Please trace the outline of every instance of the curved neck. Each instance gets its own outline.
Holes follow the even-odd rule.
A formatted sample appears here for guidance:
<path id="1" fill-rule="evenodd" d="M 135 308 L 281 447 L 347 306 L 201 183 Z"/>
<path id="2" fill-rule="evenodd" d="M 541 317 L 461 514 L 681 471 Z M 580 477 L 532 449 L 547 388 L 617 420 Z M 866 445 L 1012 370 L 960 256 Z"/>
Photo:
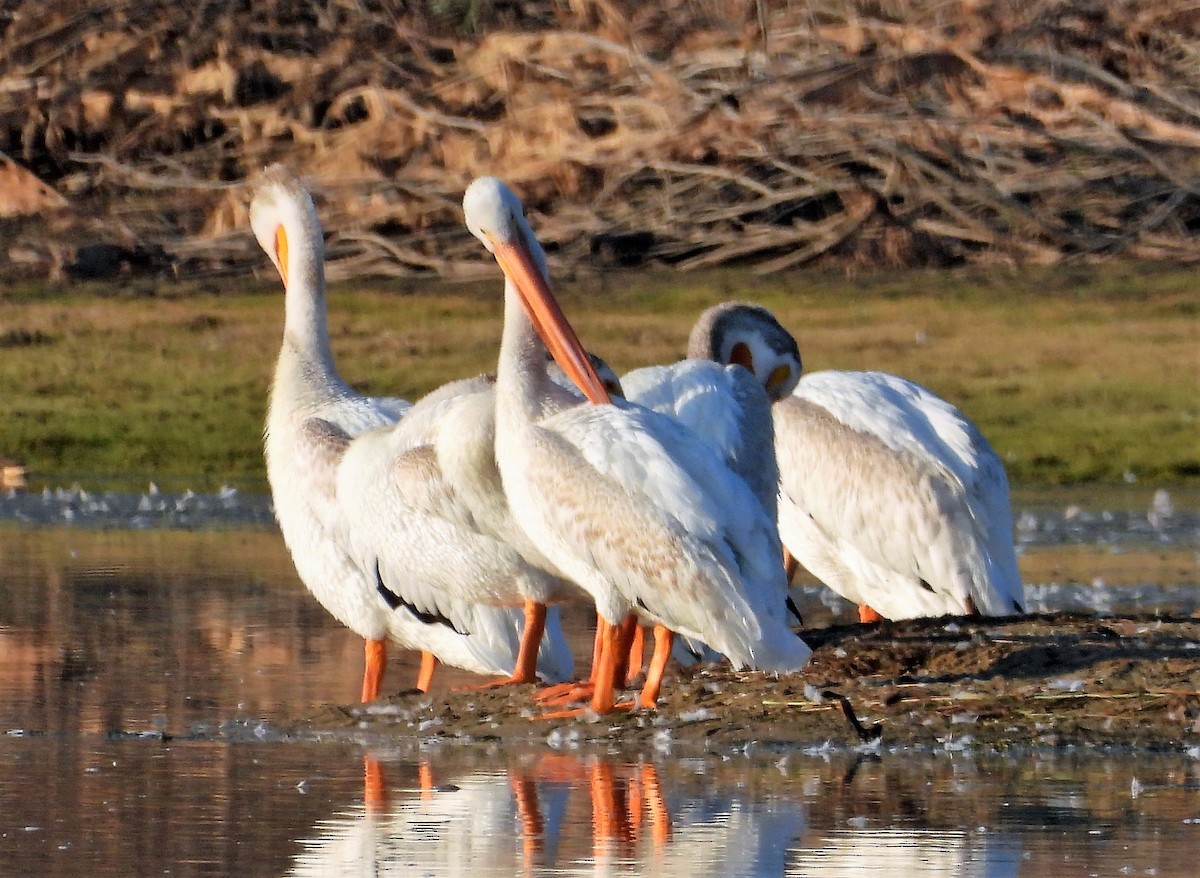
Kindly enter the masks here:
<path id="1" fill-rule="evenodd" d="M 542 401 L 548 396 L 547 385 L 552 383 L 546 371 L 546 347 L 537 333 L 512 282 L 506 279 L 505 286 L 503 330 L 496 378 L 497 425 L 499 430 L 509 431 L 523 424 L 531 423 L 541 416 Z"/>
<path id="2" fill-rule="evenodd" d="M 323 266 L 324 248 L 321 233 L 307 223 L 297 223 L 298 228 L 287 228 L 288 240 L 293 243 L 287 249 L 285 305 L 285 333 L 300 350 L 332 364 L 332 355 L 329 343 L 326 294 Z"/>
<path id="3" fill-rule="evenodd" d="M 313 218 L 302 217 L 286 227 L 288 241 L 286 271 L 284 336 L 277 366 L 273 399 L 285 407 L 309 408 L 351 392 L 336 370 L 329 338 L 327 315 L 327 301 L 323 267 L 324 246 L 321 233 Z"/>

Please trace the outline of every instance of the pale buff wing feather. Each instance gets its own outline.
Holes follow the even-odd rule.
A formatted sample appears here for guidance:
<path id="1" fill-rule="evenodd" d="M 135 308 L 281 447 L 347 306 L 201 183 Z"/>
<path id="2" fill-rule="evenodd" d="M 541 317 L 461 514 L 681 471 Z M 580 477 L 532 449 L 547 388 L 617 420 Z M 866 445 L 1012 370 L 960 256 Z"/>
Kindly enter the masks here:
<path id="1" fill-rule="evenodd" d="M 677 423 L 638 407 L 580 406 L 543 421 L 544 444 L 528 471 L 536 489 L 549 498 L 541 513 L 555 519 L 555 531 L 569 536 L 572 552 L 585 554 L 627 600 L 628 607 L 607 607 L 609 619 L 635 607 L 686 636 L 701 639 L 739 664 L 792 670 L 807 661 L 808 649 L 786 629 L 783 585 L 777 531 L 747 487 L 723 465 L 710 448 Z M 575 472 L 581 484 L 565 491 L 555 473 Z M 585 567 L 572 575 L 586 577 L 591 574 Z M 737 625 L 722 624 L 730 617 L 739 621 Z M 708 587 L 692 587 L 702 579 Z"/>
<path id="2" fill-rule="evenodd" d="M 877 437 L 893 448 L 907 453 L 944 475 L 944 508 L 952 510 L 956 519 L 953 534 L 963 561 L 962 568 L 972 584 L 970 592 L 980 610 L 997 615 L 1024 609 L 1024 592 L 1013 544 L 1013 526 L 1008 483 L 1003 464 L 982 433 L 958 408 L 917 384 L 886 372 L 815 372 L 803 379 L 795 392 L 823 405 L 845 424 Z"/>
<path id="3" fill-rule="evenodd" d="M 305 494 L 315 511 L 332 516 L 333 505 L 336 499 L 337 488 L 336 481 L 338 467 L 352 439 L 346 431 L 322 418 L 309 418 L 302 423 L 296 432 L 292 455 L 297 475 L 302 474 L 307 486 Z"/>
<path id="4" fill-rule="evenodd" d="M 974 426 L 953 407 L 916 385 L 883 373 L 827 372 L 804 377 L 791 398 L 776 405 L 777 452 L 782 473 L 780 523 L 784 540 L 809 570 L 852 601 L 867 603 L 889 618 L 966 612 L 969 598 L 982 613 L 1005 614 L 1024 604 L 1011 543 L 1011 516 L 1002 465 Z"/>

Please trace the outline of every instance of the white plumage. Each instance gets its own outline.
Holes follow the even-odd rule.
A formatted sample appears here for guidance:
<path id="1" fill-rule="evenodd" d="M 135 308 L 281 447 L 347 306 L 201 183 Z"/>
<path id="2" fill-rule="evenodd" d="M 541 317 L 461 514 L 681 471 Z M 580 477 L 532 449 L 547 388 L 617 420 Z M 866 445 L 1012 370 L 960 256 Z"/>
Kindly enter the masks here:
<path id="1" fill-rule="evenodd" d="M 485 628 L 476 635 L 465 615 L 485 613 L 488 607 L 522 607 L 525 601 L 540 603 L 580 599 L 584 595 L 558 575 L 511 517 L 494 458 L 495 412 L 492 379 L 483 377 L 455 382 L 419 401 L 400 424 L 362 435 L 350 443 L 338 469 L 337 492 L 345 526 L 342 540 L 361 568 L 377 571 L 377 588 L 426 616 L 446 619 L 462 632 L 489 638 L 504 634 L 496 650 L 510 649 L 511 632 Z M 538 658 L 539 675 L 548 680 L 565 680 L 572 672 L 571 656 L 555 610 L 551 610 Z M 577 396 L 556 386 L 553 406 L 577 401 Z M 511 660 L 505 674 L 514 672 Z"/>
<path id="2" fill-rule="evenodd" d="M 775 446 L 780 475 L 779 528 L 785 547 L 817 578 L 846 598 L 894 620 L 929 615 L 980 613 L 997 616 L 1024 610 L 1024 596 L 1012 541 L 1012 524 L 1007 481 L 1002 463 L 980 432 L 958 409 L 916 384 L 886 373 L 827 371 L 804 375 L 791 394 L 774 403 Z M 754 324 L 774 357 L 794 356 L 796 375 L 801 369 L 795 342 L 765 309 L 728 303 L 717 308 L 745 331 Z M 764 367 L 753 361 L 747 363 L 765 382 Z"/>
<path id="3" fill-rule="evenodd" d="M 517 520 L 556 567 L 590 594 L 601 617 L 616 626 L 631 612 L 678 633 L 701 640 L 729 656 L 736 666 L 791 671 L 804 665 L 811 652 L 787 627 L 777 529 L 743 481 L 730 471 L 709 446 L 677 422 L 643 408 L 626 404 L 577 405 L 545 417 L 538 406 L 549 384 L 540 333 L 560 364 L 594 402 L 605 399 L 578 343 L 546 287 L 544 258 L 514 194 L 495 178 L 485 178 L 472 183 L 463 202 L 469 228 L 495 254 L 505 272 L 505 322 L 496 385 L 496 456 L 506 493 Z"/>
<path id="4" fill-rule="evenodd" d="M 753 375 L 740 366 L 725 366 L 710 360 L 687 359 L 673 364 L 645 367 L 626 374 L 620 381 L 627 400 L 673 418 L 710 444 L 728 467 L 745 481 L 770 517 L 775 518 L 778 475 L 773 444 L 771 401 Z"/>
<path id="5" fill-rule="evenodd" d="M 975 613 L 1003 615 L 1024 611 L 1024 595 L 1013 546 L 1008 484 L 1002 463 L 979 431 L 958 409 L 916 384 L 886 373 L 829 371 L 804 376 L 792 396 L 776 404 L 777 451 L 783 476 L 780 509 L 781 536 L 808 570 L 849 600 L 870 606 L 886 618 Z"/>
<path id="6" fill-rule="evenodd" d="M 447 607 L 441 618 L 422 617 L 417 606 L 390 606 L 371 566 L 358 563 L 345 539 L 348 527 L 338 493 L 338 468 L 353 437 L 397 422 L 411 405 L 403 400 L 366 398 L 354 392 L 336 373 L 328 338 L 321 229 L 310 196 L 298 179 L 278 164 L 264 172 L 251 204 L 251 223 L 256 237 L 283 278 L 286 293 L 284 337 L 272 384 L 265 438 L 265 452 L 276 517 L 300 578 L 319 601 L 337 619 L 367 641 L 367 671 L 364 675 L 364 699 L 377 695 L 381 645 L 388 639 L 403 647 L 431 652 L 444 662 L 481 674 L 510 673 L 519 639 L 520 616 L 507 611 L 472 607 Z"/>

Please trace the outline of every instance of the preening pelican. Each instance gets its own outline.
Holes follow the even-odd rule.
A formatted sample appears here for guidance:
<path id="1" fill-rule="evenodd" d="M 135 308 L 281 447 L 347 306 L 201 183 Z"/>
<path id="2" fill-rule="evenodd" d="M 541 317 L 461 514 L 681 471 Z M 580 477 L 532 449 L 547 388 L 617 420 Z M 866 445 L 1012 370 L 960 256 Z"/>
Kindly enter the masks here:
<path id="1" fill-rule="evenodd" d="M 1003 465 L 982 434 L 962 412 L 924 388 L 896 376 L 879 372 L 823 371 L 803 376 L 791 394 L 774 403 L 775 445 L 780 474 L 779 525 L 784 545 L 811 573 L 843 597 L 892 619 L 949 614 L 1004 615 L 1024 610 L 1024 595 L 1013 546 L 1008 484 Z M 757 334 L 762 357 L 751 356 L 744 361 L 764 382 L 793 356 L 795 375 L 801 374 L 796 342 L 766 309 L 727 302 L 701 317 L 711 325 L 706 337 L 694 335 L 689 354 L 727 361 L 730 333 Z"/>
<path id="2" fill-rule="evenodd" d="M 590 594 L 606 627 L 592 708 L 599 714 L 613 709 L 618 627 L 631 611 L 656 626 L 656 660 L 670 653 L 670 631 L 703 641 L 729 657 L 735 666 L 787 672 L 803 667 L 812 651 L 787 628 L 783 603 L 774 599 L 784 591 L 777 530 L 743 481 L 733 474 L 707 445 L 676 422 L 641 407 L 613 405 L 548 288 L 544 255 L 525 219 L 519 199 L 497 179 L 483 177 L 470 185 L 463 202 L 468 227 L 496 258 L 505 275 L 504 327 L 496 383 L 496 458 L 509 504 L 522 528 L 558 569 Z M 579 404 L 545 417 L 541 408 L 550 383 L 544 358 L 547 349 L 593 404 Z M 654 660 L 640 703 L 653 707 L 663 671 Z"/>
<path id="3" fill-rule="evenodd" d="M 266 463 L 277 520 L 301 580 L 328 611 L 366 641 L 362 700 L 377 698 L 386 664 L 386 643 L 389 639 L 400 646 L 434 653 L 445 662 L 482 674 L 505 674 L 511 672 L 519 636 L 519 616 L 490 608 L 468 608 L 468 618 L 450 618 L 447 614 L 425 613 L 380 584 L 377 570 L 356 563 L 344 538 L 346 528 L 337 494 L 338 468 L 353 436 L 394 424 L 411 406 L 403 400 L 366 398 L 354 392 L 336 373 L 328 338 L 321 227 L 309 193 L 288 170 L 277 164 L 264 171 L 251 204 L 251 223 L 255 236 L 279 272 L 285 288 L 285 324 L 282 344 L 272 384 L 265 438 Z M 419 685 L 427 688 L 433 664 L 425 662 Z"/>

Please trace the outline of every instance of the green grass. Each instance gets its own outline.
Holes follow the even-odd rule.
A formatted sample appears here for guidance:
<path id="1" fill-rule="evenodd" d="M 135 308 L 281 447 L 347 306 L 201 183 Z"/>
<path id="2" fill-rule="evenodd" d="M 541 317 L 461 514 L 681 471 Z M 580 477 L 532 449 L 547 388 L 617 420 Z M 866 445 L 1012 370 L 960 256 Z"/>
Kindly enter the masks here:
<path id="1" fill-rule="evenodd" d="M 620 371 L 681 356 L 693 318 L 708 305 L 731 297 L 768 305 L 798 337 L 807 369 L 882 369 L 916 380 L 955 403 L 976 421 L 1004 459 L 1014 484 L 1118 483 L 1131 471 L 1144 483 L 1200 483 L 1200 318 L 1192 271 L 1143 265 L 1106 265 L 1031 271 L 912 272 L 855 278 L 806 274 L 761 278 L 742 272 L 610 274 L 559 284 L 563 304 L 585 343 Z M 277 282 L 233 281 L 221 286 L 136 283 L 136 287 L 13 288 L 0 297 L 0 452 L 26 461 L 35 485 L 76 481 L 133 486 L 154 478 L 165 486 L 263 485 L 261 434 L 270 377 L 281 331 L 283 297 Z M 494 368 L 501 320 L 499 283 L 383 282 L 334 287 L 330 301 L 330 334 L 341 373 L 365 393 L 418 396 L 446 380 Z"/>

